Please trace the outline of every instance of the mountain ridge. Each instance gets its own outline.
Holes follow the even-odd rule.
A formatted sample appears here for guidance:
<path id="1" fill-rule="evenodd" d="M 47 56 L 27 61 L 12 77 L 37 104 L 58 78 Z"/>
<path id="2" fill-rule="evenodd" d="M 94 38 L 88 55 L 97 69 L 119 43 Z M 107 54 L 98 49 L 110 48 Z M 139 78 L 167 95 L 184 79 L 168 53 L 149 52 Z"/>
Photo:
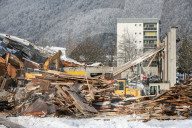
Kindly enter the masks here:
<path id="1" fill-rule="evenodd" d="M 69 36 L 71 36 L 71 39 L 74 45 L 79 43 L 85 36 L 86 34 L 92 37 L 105 47 L 113 45 L 116 43 L 116 24 L 117 18 L 157 18 L 161 19 L 162 24 L 161 25 L 162 29 L 161 30 L 162 33 L 167 33 L 169 26 L 178 25 L 182 27 L 184 31 L 188 32 L 189 28 L 183 26 L 187 24 L 187 25 L 191 26 L 191 21 L 190 21 L 192 13 L 190 6 L 192 2 L 189 0 L 180 1 L 180 0 L 121 0 L 118 1 L 114 0 L 96 0 L 98 1 L 90 0 L 59 0 L 55 1 L 49 0 L 31 0 L 27 1 L 23 0 L 5 0 L 0 0 L 0 32 L 17 36 L 30 40 L 37 44 L 41 40 L 45 40 L 49 45 L 58 46 L 62 46 L 66 47 L 66 44 Z M 179 15 L 175 15 L 176 12 Z"/>

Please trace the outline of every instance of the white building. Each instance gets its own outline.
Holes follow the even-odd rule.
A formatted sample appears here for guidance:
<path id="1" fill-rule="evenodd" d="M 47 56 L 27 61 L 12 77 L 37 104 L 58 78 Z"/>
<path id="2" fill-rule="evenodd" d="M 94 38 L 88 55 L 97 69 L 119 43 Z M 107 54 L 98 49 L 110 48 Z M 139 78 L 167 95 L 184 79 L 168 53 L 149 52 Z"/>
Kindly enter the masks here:
<path id="1" fill-rule="evenodd" d="M 133 58 L 141 54 L 146 51 L 148 51 L 157 47 L 157 43 L 159 42 L 159 19 L 155 18 L 138 18 L 140 19 L 134 18 L 120 18 L 118 19 L 117 20 L 117 66 L 119 66 L 123 64 L 128 61 L 129 61 L 129 59 L 125 60 L 127 55 L 128 54 Z M 126 44 L 122 45 L 122 44 L 126 39 L 129 43 L 130 41 L 130 46 L 125 49 L 126 48 L 121 48 Z M 126 49 L 128 52 L 132 52 L 133 53 L 125 53 Z"/>

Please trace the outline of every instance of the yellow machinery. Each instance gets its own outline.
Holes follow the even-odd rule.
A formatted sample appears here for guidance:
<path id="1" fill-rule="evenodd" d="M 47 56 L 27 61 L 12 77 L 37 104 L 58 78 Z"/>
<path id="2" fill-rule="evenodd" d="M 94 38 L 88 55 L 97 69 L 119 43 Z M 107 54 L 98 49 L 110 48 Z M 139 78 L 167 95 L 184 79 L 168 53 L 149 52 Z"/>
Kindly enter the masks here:
<path id="1" fill-rule="evenodd" d="M 126 80 L 117 80 L 117 84 L 115 86 L 115 93 L 116 95 L 131 96 L 138 97 L 142 96 L 141 90 L 142 91 L 141 89 L 128 88 L 128 81 Z"/>
<path id="2" fill-rule="evenodd" d="M 129 88 L 128 84 L 128 80 L 124 79 L 120 79 L 122 80 L 117 80 L 116 84 L 115 85 L 115 95 L 130 96 L 138 97 L 142 96 L 142 90 L 140 89 Z M 114 80 L 115 82 L 114 77 L 112 73 L 105 73 L 105 78 L 103 79 L 111 82 L 114 82 Z"/>
<path id="3" fill-rule="evenodd" d="M 71 74 L 74 75 L 85 75 L 85 71 L 66 71 L 65 73 Z"/>
<path id="4" fill-rule="evenodd" d="M 44 67 L 44 71 L 48 70 L 50 66 L 53 62 L 54 61 L 56 60 L 56 70 L 58 70 L 59 69 L 59 65 L 61 53 L 60 49 L 57 53 L 52 56 L 48 58 L 44 64 L 43 69 Z M 35 78 L 37 76 L 42 76 L 42 72 L 31 72 L 29 73 L 25 73 L 26 78 L 27 80 L 31 80 Z"/>
<path id="5" fill-rule="evenodd" d="M 61 52 L 60 50 L 52 56 L 47 59 L 43 66 L 44 71 L 47 71 L 50 67 L 50 66 L 53 62 L 54 61 L 56 60 L 56 69 L 58 72 L 59 67 Z M 26 73 L 25 75 L 27 80 L 31 80 L 35 78 L 37 76 L 42 76 L 42 73 L 40 72 L 29 72 L 31 73 Z M 67 71 L 66 73 L 74 75 L 85 75 L 85 72 L 83 71 Z"/>
<path id="6" fill-rule="evenodd" d="M 32 72 L 28 73 L 25 73 L 26 79 L 30 81 L 35 78 L 37 77 L 35 76 L 42 76 L 42 73 Z"/>
<path id="7" fill-rule="evenodd" d="M 56 69 L 58 72 L 60 60 L 61 53 L 60 49 L 57 53 L 47 59 L 45 63 L 44 62 L 44 67 L 43 67 L 45 71 L 48 70 L 48 69 L 54 60 L 56 60 Z"/>

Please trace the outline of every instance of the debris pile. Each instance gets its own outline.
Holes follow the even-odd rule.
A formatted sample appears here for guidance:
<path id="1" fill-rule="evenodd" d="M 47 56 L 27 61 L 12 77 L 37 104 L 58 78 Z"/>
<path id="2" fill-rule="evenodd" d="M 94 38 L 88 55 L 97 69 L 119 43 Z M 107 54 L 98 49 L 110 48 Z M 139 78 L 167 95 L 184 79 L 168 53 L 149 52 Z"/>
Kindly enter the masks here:
<path id="1" fill-rule="evenodd" d="M 2 56 L 7 53 L 9 52 L 17 57 L 21 59 L 24 58 L 26 58 L 32 61 L 34 61 L 38 63 L 44 62 L 46 59 L 37 49 L 35 45 L 31 42 L 27 40 L 19 38 L 14 36 L 8 35 L 1 33 L 0 34 L 0 49 L 3 49 L 4 52 L 1 54 L 0 55 L 1 56 Z"/>
<path id="2" fill-rule="evenodd" d="M 103 80 L 99 77 L 88 78 L 85 76 L 77 75 L 73 75 L 66 73 L 53 70 L 48 70 L 55 59 L 56 61 L 56 69 L 59 69 L 61 55 L 60 51 L 48 59 L 37 49 L 35 45 L 28 41 L 16 37 L 3 34 L 0 34 L 0 58 L 0 111 L 9 110 L 8 112 L 12 115 L 31 115 L 44 117 L 45 116 L 65 116 L 88 117 L 99 115 L 120 115 L 135 114 L 140 115 L 142 120 L 159 119 L 182 119 L 190 117 L 192 114 L 192 84 L 177 86 L 177 85 L 171 88 L 167 91 L 156 97 L 151 100 L 148 100 L 149 97 L 141 97 L 127 98 L 113 95 L 115 82 L 109 83 Z M 37 68 L 40 73 L 35 75 L 34 71 L 28 73 L 29 79 L 26 74 L 32 69 Z M 67 66 L 77 66 L 78 63 L 71 64 L 72 61 L 61 64 Z M 42 68 L 39 63 L 44 64 L 44 71 L 40 70 Z M 101 66 L 101 64 L 97 63 L 89 66 Z M 84 64 L 78 64 L 80 66 Z"/>
<path id="3" fill-rule="evenodd" d="M 125 113 L 130 114 L 134 114 L 141 115 L 142 119 L 147 121 L 151 119 L 165 120 L 174 119 L 184 119 L 189 117 L 192 116 L 192 84 L 188 84 L 190 85 L 182 85 L 180 86 L 176 85 L 160 95 L 156 97 L 151 100 L 141 102 L 132 104 L 124 107 L 125 111 Z"/>
<path id="4" fill-rule="evenodd" d="M 89 116 L 97 114 L 100 108 L 99 106 L 97 111 L 91 104 L 94 103 L 106 101 L 110 101 L 112 97 L 110 91 L 114 88 L 111 88 L 110 84 L 105 83 L 104 81 L 97 78 L 86 78 L 88 77 L 77 75 L 79 76 L 71 75 L 66 73 L 54 71 L 45 71 L 39 70 L 39 73 L 35 73 L 33 69 L 42 69 L 41 64 L 44 64 L 44 70 L 45 68 L 45 63 L 49 60 L 46 70 L 50 67 L 50 64 L 54 59 L 60 58 L 60 56 L 54 56 L 58 53 L 48 59 L 44 56 L 32 42 L 13 36 L 0 33 L 0 70 L 1 68 L 0 77 L 0 90 L 2 95 L 0 97 L 2 102 L 0 105 L 2 104 L 11 110 L 12 107 L 11 115 L 39 115 L 43 116 L 48 115 L 55 115 L 59 116 L 64 115 L 85 116 Z M 58 63 L 56 63 L 56 68 L 58 67 Z M 1 111 L 5 110 L 2 107 Z M 6 93 L 2 93 L 3 90 Z M 58 62 L 59 59 L 55 62 Z"/>
<path id="5" fill-rule="evenodd" d="M 106 100 L 110 100 L 111 93 L 105 94 L 113 89 L 102 80 L 94 78 L 87 78 L 84 76 L 79 76 L 71 75 L 66 73 L 50 70 L 45 72 L 45 76 L 39 76 L 35 79 L 33 79 L 33 82 L 27 84 L 25 88 L 19 90 L 14 96 L 13 101 L 15 104 L 13 109 L 12 114 L 17 115 L 38 115 L 43 116 L 47 115 L 60 116 L 64 116 L 68 115 L 73 116 L 82 116 L 86 117 L 89 116 L 93 116 L 99 112 L 91 105 L 93 102 L 97 102 Z"/>

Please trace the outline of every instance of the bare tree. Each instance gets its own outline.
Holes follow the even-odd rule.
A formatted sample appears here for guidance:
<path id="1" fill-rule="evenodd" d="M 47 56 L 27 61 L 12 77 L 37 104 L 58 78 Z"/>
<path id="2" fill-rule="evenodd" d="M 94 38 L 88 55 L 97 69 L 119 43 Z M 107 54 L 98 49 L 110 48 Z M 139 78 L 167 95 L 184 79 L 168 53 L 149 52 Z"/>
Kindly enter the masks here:
<path id="1" fill-rule="evenodd" d="M 135 43 L 135 38 L 127 31 L 129 30 L 125 30 L 123 35 L 121 36 L 121 40 L 119 42 L 117 48 L 118 46 L 118 50 L 117 57 L 118 59 L 125 63 L 131 60 L 137 56 L 138 54 L 138 52 L 137 47 Z"/>
<path id="2" fill-rule="evenodd" d="M 88 37 L 86 38 L 71 52 L 70 57 L 71 58 L 72 58 L 78 61 L 83 61 L 88 63 L 99 62 L 104 62 L 106 58 L 106 53 L 104 49 L 98 44 L 100 43 L 95 42 L 95 41 Z"/>
<path id="3" fill-rule="evenodd" d="M 66 45 L 66 56 L 69 57 L 72 51 L 75 49 L 76 45 L 74 44 L 73 43 L 71 36 L 72 36 L 72 32 L 71 29 L 68 33 L 68 37 Z"/>
<path id="4" fill-rule="evenodd" d="M 108 66 L 112 67 L 116 66 L 116 54 L 117 56 L 116 49 L 116 44 L 114 43 L 115 44 L 111 43 L 110 45 L 111 47 L 108 53 Z"/>
<path id="5" fill-rule="evenodd" d="M 48 41 L 43 38 L 42 37 L 39 41 L 39 45 L 43 47 L 44 48 L 49 44 Z"/>
<path id="6" fill-rule="evenodd" d="M 189 74 L 187 76 L 187 80 L 189 80 L 189 75 L 192 70 L 192 48 L 191 41 L 191 37 L 186 37 L 186 34 L 183 39 L 182 45 L 181 46 L 178 52 L 179 54 L 178 62 L 177 63 L 179 68 L 178 69 L 179 72 L 181 73 L 185 73 Z"/>

